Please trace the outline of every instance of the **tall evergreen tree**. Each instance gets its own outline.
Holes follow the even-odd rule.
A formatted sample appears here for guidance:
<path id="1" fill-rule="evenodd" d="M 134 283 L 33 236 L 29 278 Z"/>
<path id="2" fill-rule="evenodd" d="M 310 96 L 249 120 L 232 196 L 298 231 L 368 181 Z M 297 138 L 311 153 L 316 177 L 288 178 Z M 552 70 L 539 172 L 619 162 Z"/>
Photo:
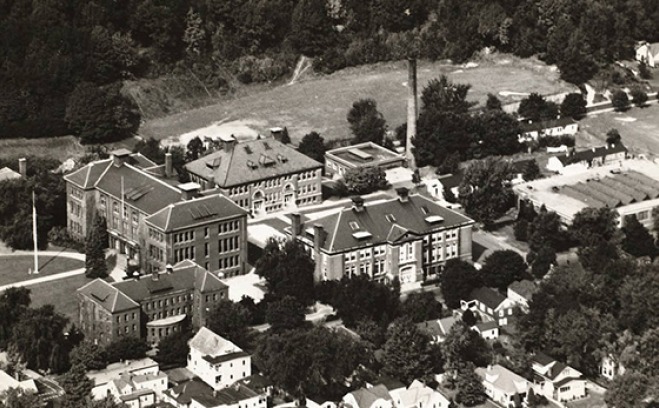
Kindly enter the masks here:
<path id="1" fill-rule="evenodd" d="M 87 408 L 90 404 L 93 398 L 92 397 L 91 391 L 93 387 L 93 383 L 87 376 L 85 367 L 80 364 L 72 366 L 69 371 L 60 377 L 59 383 L 64 390 L 64 394 L 61 400 L 61 408 Z"/>
<path id="2" fill-rule="evenodd" d="M 347 115 L 347 120 L 354 135 L 353 144 L 368 142 L 372 142 L 382 146 L 386 129 L 386 122 L 382 115 L 377 109 L 377 103 L 372 99 L 361 99 L 353 103 L 353 104 Z"/>
<path id="3" fill-rule="evenodd" d="M 640 223 L 636 217 L 631 216 L 626 218 L 624 227 L 621 229 L 625 236 L 622 241 L 622 249 L 632 255 L 637 257 L 644 256 L 648 256 L 654 258 L 659 250 L 655 247 L 653 238 L 649 231 Z"/>
<path id="4" fill-rule="evenodd" d="M 469 407 L 481 404 L 485 402 L 486 398 L 485 390 L 481 378 L 475 373 L 473 364 L 469 363 L 458 371 L 456 384 L 458 391 L 455 397 L 457 402 Z"/>
<path id="5" fill-rule="evenodd" d="M 105 258 L 105 250 L 108 244 L 106 219 L 98 213 L 94 213 L 93 222 L 91 228 L 88 232 L 85 247 L 85 260 L 86 276 L 90 278 L 103 278 L 107 277 L 107 266 Z"/>

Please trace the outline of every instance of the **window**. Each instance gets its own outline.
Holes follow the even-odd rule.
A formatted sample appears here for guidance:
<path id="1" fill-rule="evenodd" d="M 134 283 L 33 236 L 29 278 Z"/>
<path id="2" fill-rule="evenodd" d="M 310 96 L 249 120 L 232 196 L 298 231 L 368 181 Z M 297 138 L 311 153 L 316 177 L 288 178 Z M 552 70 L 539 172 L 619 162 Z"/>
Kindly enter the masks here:
<path id="1" fill-rule="evenodd" d="M 354 231 L 359 229 L 359 226 L 357 222 L 355 221 L 350 221 L 349 224 L 350 228 Z"/>

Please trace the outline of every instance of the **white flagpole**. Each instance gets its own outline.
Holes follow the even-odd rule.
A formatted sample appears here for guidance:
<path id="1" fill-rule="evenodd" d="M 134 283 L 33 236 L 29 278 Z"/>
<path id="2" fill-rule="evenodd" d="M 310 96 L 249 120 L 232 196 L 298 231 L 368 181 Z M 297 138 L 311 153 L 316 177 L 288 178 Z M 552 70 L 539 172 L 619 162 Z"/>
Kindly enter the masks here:
<path id="1" fill-rule="evenodd" d="M 32 193 L 33 207 L 33 232 L 34 254 L 34 274 L 39 274 L 38 255 L 38 250 L 37 227 L 37 218 L 36 203 L 34 189 Z"/>

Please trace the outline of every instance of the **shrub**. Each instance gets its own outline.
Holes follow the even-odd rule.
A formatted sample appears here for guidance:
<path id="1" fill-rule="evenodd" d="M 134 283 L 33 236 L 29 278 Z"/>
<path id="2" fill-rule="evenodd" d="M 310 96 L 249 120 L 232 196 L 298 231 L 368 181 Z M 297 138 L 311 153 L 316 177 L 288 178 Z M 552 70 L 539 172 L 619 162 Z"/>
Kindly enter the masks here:
<path id="1" fill-rule="evenodd" d="M 262 57 L 248 55 L 239 58 L 234 64 L 234 70 L 239 80 L 244 83 L 261 82 L 269 82 L 280 78 L 290 72 L 290 64 L 283 58 L 274 59 L 268 56 Z"/>

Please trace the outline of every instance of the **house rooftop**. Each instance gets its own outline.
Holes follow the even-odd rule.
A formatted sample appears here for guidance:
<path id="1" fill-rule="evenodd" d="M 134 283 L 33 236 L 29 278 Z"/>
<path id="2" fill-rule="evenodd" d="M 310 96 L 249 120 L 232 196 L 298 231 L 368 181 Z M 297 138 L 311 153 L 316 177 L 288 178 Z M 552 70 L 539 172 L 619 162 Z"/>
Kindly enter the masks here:
<path id="1" fill-rule="evenodd" d="M 496 328 L 498 328 L 498 323 L 495 321 L 488 321 L 486 322 L 481 322 L 477 323 L 475 327 L 479 330 L 478 331 L 482 333 L 482 332 L 495 329 Z"/>
<path id="2" fill-rule="evenodd" d="M 476 368 L 476 374 L 495 387 L 503 391 L 508 395 L 512 395 L 520 393 L 524 393 L 527 391 L 529 384 L 527 380 L 511 371 L 497 364 L 498 365 L 491 366 L 487 368 Z"/>
<path id="3" fill-rule="evenodd" d="M 497 291 L 493 289 L 486 287 L 482 287 L 475 289 L 471 292 L 468 300 L 475 300 L 481 303 L 494 310 L 503 302 L 506 300 L 506 297 L 501 294 Z"/>
<path id="4" fill-rule="evenodd" d="M 430 233 L 463 226 L 472 225 L 474 221 L 454 211 L 444 207 L 421 195 L 415 194 L 408 196 L 406 200 L 398 198 L 370 203 L 364 203 L 361 209 L 357 207 L 340 209 L 334 213 L 314 220 L 313 225 L 322 227 L 324 236 L 322 248 L 330 253 L 341 252 L 349 249 L 402 241 Z M 313 241 L 314 228 L 308 226 L 304 229 L 302 237 Z"/>
<path id="5" fill-rule="evenodd" d="M 190 349 L 194 349 L 205 355 L 205 358 L 210 358 L 210 360 L 206 360 L 212 362 L 217 358 L 219 362 L 229 360 L 220 360 L 226 356 L 231 356 L 231 359 L 242 357 L 249 354 L 244 353 L 239 347 L 230 341 L 215 333 L 206 327 L 202 327 L 193 338 L 189 342 Z"/>
<path id="6" fill-rule="evenodd" d="M 243 142 L 227 141 L 232 147 L 214 152 L 197 160 L 188 163 L 185 167 L 189 172 L 198 176 L 205 180 L 213 179 L 216 184 L 222 188 L 231 187 L 310 170 L 321 169 L 322 164 L 297 151 L 293 148 L 274 139 L 259 139 Z"/>
<path id="7" fill-rule="evenodd" d="M 532 281 L 524 279 L 526 280 L 515 281 L 508 286 L 508 290 L 513 292 L 517 294 L 525 299 L 531 301 L 532 297 L 539 289 L 537 285 Z"/>
<path id="8" fill-rule="evenodd" d="M 99 370 L 88 371 L 87 376 L 93 381 L 95 385 L 99 385 L 107 383 L 114 380 L 120 379 L 122 375 L 129 375 L 134 372 L 140 370 L 153 367 L 158 367 L 158 363 L 152 359 L 147 357 L 142 359 L 125 362 L 114 363 L 107 366 L 105 369 Z"/>
<path id="9" fill-rule="evenodd" d="M 340 162 L 348 167 L 353 168 L 368 166 L 376 166 L 392 162 L 405 160 L 404 156 L 371 142 L 367 142 L 345 147 L 341 147 L 327 151 L 325 154 L 326 158 L 332 159 Z"/>
<path id="10" fill-rule="evenodd" d="M 374 402 L 379 399 L 383 399 L 387 401 L 391 401 L 392 399 L 388 389 L 383 384 L 379 384 L 369 388 L 361 388 L 354 391 L 349 394 L 353 396 L 357 404 L 357 407 L 351 407 L 354 408 L 371 408 Z"/>
<path id="11" fill-rule="evenodd" d="M 21 174 L 13 170 L 8 167 L 3 167 L 5 168 L 0 169 L 0 181 L 4 181 L 17 179 L 21 178 Z"/>
<path id="12" fill-rule="evenodd" d="M 526 132 L 537 131 L 559 127 L 564 127 L 571 124 L 576 123 L 573 118 L 567 117 L 556 117 L 558 118 L 542 121 L 537 121 L 523 120 L 520 124 L 522 131 Z"/>
<path id="13" fill-rule="evenodd" d="M 572 163 L 577 163 L 585 161 L 589 162 L 596 158 L 601 158 L 611 154 L 614 154 L 624 152 L 628 152 L 626 148 L 621 142 L 613 144 L 580 151 L 573 153 L 563 154 L 556 156 L 557 159 L 565 166 L 566 166 Z"/>
<path id="14" fill-rule="evenodd" d="M 179 229 L 191 227 L 195 225 L 204 224 L 232 218 L 247 214 L 247 212 L 237 205 L 231 200 L 223 195 L 219 194 L 215 194 L 204 197 L 173 203 L 148 217 L 145 221 L 166 233 Z"/>
<path id="15" fill-rule="evenodd" d="M 165 391 L 166 394 L 176 401 L 179 405 L 189 406 L 193 399 L 200 405 L 204 407 L 215 407 L 223 405 L 234 405 L 251 398 L 260 395 L 247 387 L 243 386 L 238 383 L 218 391 L 216 391 L 199 379 L 195 379 L 186 382 Z"/>

